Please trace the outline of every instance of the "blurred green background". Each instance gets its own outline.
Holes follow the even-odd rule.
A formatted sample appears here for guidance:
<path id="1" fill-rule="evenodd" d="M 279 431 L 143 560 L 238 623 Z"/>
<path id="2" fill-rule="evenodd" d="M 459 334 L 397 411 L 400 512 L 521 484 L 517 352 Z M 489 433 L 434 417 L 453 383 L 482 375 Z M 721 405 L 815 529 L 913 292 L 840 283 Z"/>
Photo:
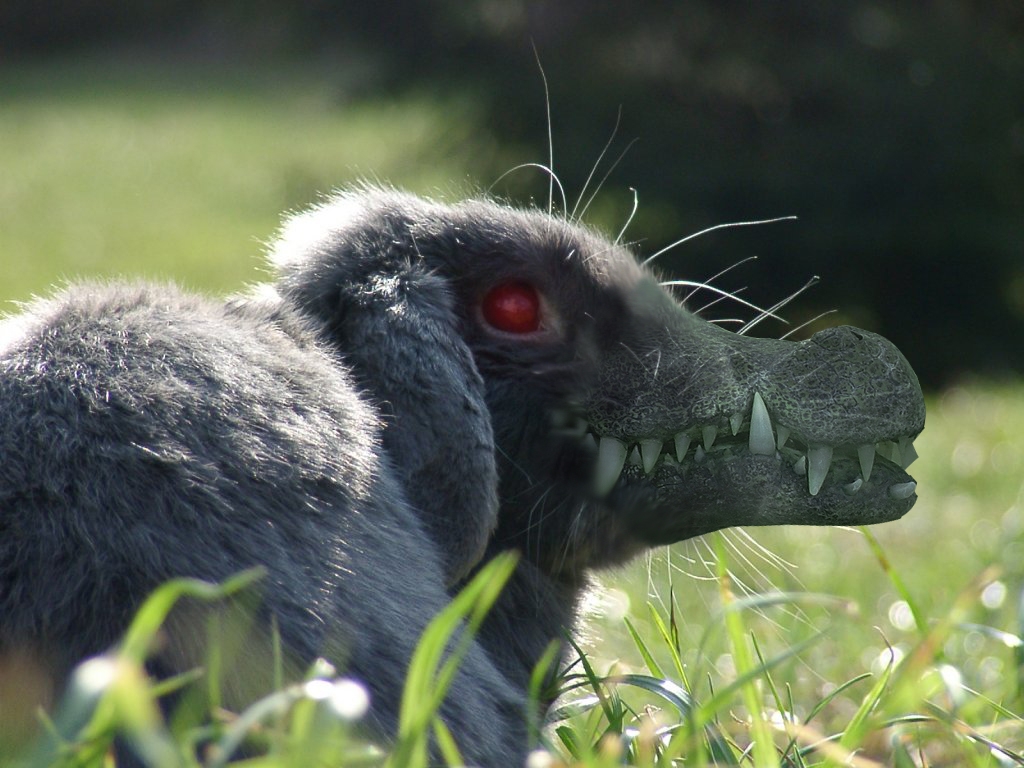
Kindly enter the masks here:
<path id="1" fill-rule="evenodd" d="M 459 192 L 488 185 L 514 164 L 548 160 L 545 97 L 534 47 L 549 84 L 555 167 L 573 202 L 622 113 L 618 132 L 597 178 L 628 148 L 587 217 L 616 233 L 629 215 L 634 187 L 641 205 L 627 234 L 647 253 L 683 235 L 727 221 L 797 214 L 799 223 L 727 232 L 699 239 L 660 261 L 664 270 L 700 280 L 751 254 L 762 257 L 721 281 L 756 303 L 772 304 L 818 274 L 824 279 L 788 315 L 796 322 L 836 309 L 828 324 L 845 321 L 883 333 L 907 351 L 924 382 L 944 385 L 969 370 L 1021 372 L 1024 364 L 1024 86 L 1024 7 L 1017 0 L 753 4 L 729 2 L 526 2 L 522 0 L 420 0 L 402 3 L 157 0 L 141 3 L 100 0 L 7 0 L 0 11 L 0 299 L 21 298 L 63 274 L 153 271 L 217 290 L 232 287 L 253 268 L 254 238 L 269 238 L 279 214 L 357 176 L 377 177 L 421 191 Z M 546 203 L 547 185 L 538 172 L 508 176 L 494 191 Z"/>
<path id="2" fill-rule="evenodd" d="M 799 221 L 706 234 L 658 260 L 664 273 L 702 281 L 752 254 L 760 257 L 715 281 L 760 305 L 771 305 L 819 274 L 823 281 L 783 312 L 794 326 L 834 309 L 801 333 L 846 321 L 888 336 L 906 353 L 929 391 L 929 425 L 918 444 L 919 505 L 904 520 L 876 528 L 883 548 L 930 620 L 945 614 L 958 590 L 990 563 L 1003 570 L 973 607 L 972 622 L 1015 631 L 1024 558 L 1024 400 L 1018 378 L 1024 365 L 1024 4 L 1010 1 L 796 3 L 425 0 L 404 3 L 43 0 L 8 0 L 0 6 L 0 304 L 4 311 L 66 279 L 96 275 L 150 275 L 209 292 L 229 293 L 263 277 L 261 254 L 285 211 L 300 208 L 334 187 L 365 177 L 451 198 L 486 189 L 514 165 L 548 161 L 547 106 L 551 109 L 554 164 L 572 208 L 606 143 L 619 125 L 595 179 L 611 171 L 585 218 L 615 234 L 629 218 L 635 188 L 640 206 L 626 234 L 645 255 L 686 234 L 726 222 L 795 214 Z M 792 528 L 730 535 L 730 564 L 752 589 L 801 587 L 856 599 L 864 616 L 800 657 L 793 684 L 821 688 L 875 665 L 886 643 L 911 643 L 907 608 L 857 531 Z M 687 648 L 696 648 L 716 595 L 706 542 L 678 546 L 605 581 L 616 586 L 594 599 L 595 643 L 613 658 L 628 648 L 616 619 L 628 601 L 642 618 L 645 595 L 667 600 L 668 573 L 683 609 Z M 977 688 L 1019 696 L 1017 663 L 1004 642 L 966 626 L 945 650 Z M 837 616 L 820 608 L 765 615 L 765 631 L 793 639 Z M 534 170 L 506 175 L 492 190 L 518 201 L 547 205 L 548 180 Z M 709 315 L 751 317 L 742 307 L 718 304 Z M 727 674 L 728 661 L 707 647 L 703 655 Z M 766 321 L 756 332 L 779 336 L 788 327 Z M 547 103 L 538 58 L 551 93 Z"/>

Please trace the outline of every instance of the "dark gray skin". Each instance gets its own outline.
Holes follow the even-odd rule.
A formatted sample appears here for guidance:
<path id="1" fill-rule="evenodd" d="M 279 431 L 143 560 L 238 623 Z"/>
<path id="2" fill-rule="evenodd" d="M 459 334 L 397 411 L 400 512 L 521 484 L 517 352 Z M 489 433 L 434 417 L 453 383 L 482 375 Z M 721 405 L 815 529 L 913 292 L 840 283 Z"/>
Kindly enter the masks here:
<path id="1" fill-rule="evenodd" d="M 900 466 L 912 458 L 910 442 L 924 427 L 924 404 L 916 378 L 903 356 L 883 338 L 849 328 L 831 329 L 800 343 L 738 337 L 685 311 L 627 251 L 573 222 L 480 200 L 447 206 L 389 190 L 360 188 L 289 220 L 271 252 L 276 281 L 223 305 L 166 287 L 78 284 L 0 324 L 0 654 L 29 654 L 60 683 L 75 663 L 112 645 L 147 591 L 176 575 L 218 580 L 257 564 L 266 568 L 262 622 L 274 615 L 296 670 L 320 653 L 328 655 L 371 688 L 371 728 L 384 738 L 394 730 L 405 666 L 423 626 L 490 555 L 513 548 L 524 556 L 468 657 L 443 710 L 467 760 L 485 766 L 520 765 L 526 752 L 525 691 L 530 671 L 546 645 L 569 628 L 589 570 L 622 562 L 645 548 L 738 524 L 867 524 L 897 519 L 914 505 L 913 482 Z M 540 297 L 539 326 L 527 332 L 502 331 L 481 310 L 492 288 L 511 282 L 529 284 Z M 186 615 L 173 622 L 153 668 L 162 675 L 189 666 L 196 641 Z M 773 426 L 750 433 L 756 391 Z M 810 445 L 819 463 L 832 447 L 832 461 L 809 471 L 799 461 Z M 867 481 L 857 447 L 874 457 Z M 790 431 L 785 446 L 775 445 L 779 426 Z"/>

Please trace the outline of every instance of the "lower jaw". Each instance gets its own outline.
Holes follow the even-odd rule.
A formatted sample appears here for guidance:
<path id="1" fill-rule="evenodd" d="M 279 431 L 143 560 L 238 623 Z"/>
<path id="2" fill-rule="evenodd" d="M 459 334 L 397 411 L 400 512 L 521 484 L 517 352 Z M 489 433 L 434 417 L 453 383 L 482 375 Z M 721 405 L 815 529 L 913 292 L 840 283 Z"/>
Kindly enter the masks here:
<path id="1" fill-rule="evenodd" d="M 809 494 L 807 477 L 798 473 L 800 451 L 784 448 L 773 455 L 753 455 L 743 447 L 724 446 L 706 453 L 700 461 L 659 461 L 648 476 L 641 466 L 626 463 L 619 483 L 608 499 L 614 504 L 616 495 L 622 493 L 653 492 L 644 516 L 661 517 L 654 527 L 661 532 L 659 543 L 667 543 L 725 527 L 744 525 L 806 524 L 815 525 L 864 525 L 895 520 L 905 514 L 915 502 L 913 479 L 893 462 L 878 458 L 868 482 L 862 479 L 860 465 L 856 457 L 838 455 L 834 457 L 824 482 L 816 495 Z"/>

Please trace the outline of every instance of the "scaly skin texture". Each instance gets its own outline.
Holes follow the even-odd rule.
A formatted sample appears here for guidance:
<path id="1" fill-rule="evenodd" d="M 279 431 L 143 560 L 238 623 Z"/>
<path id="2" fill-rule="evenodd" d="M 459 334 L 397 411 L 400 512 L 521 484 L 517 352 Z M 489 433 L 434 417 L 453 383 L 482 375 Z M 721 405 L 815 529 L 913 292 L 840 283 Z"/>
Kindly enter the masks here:
<path id="1" fill-rule="evenodd" d="M 916 500 L 905 466 L 924 423 L 923 399 L 912 369 L 893 346 L 874 334 L 838 327 L 801 343 L 741 338 L 689 314 L 628 251 L 574 222 L 481 200 L 447 205 L 388 190 L 367 187 L 343 193 L 288 221 L 272 249 L 273 282 L 222 304 L 165 286 L 80 283 L 0 324 L 0 659 L 29 658 L 59 686 L 75 663 L 113 644 L 146 593 L 173 576 L 221 580 L 257 564 L 267 570 L 255 631 L 245 634 L 228 697 L 242 704 L 269 686 L 267 628 L 275 617 L 293 674 L 323 653 L 369 687 L 373 701 L 367 727 L 385 741 L 395 728 L 405 666 L 424 626 L 490 555 L 513 548 L 522 554 L 520 565 L 469 651 L 442 714 L 470 763 L 498 768 L 520 764 L 526 752 L 525 705 L 529 674 L 550 640 L 563 638 L 590 570 L 621 562 L 645 548 L 733 525 L 871 523 L 899 518 Z M 163 676 L 202 664 L 203 612 L 192 606 L 174 616 L 151 668 Z M 503 332 L 481 309 L 492 289 L 511 284 L 536 292 L 537 314 Z"/>

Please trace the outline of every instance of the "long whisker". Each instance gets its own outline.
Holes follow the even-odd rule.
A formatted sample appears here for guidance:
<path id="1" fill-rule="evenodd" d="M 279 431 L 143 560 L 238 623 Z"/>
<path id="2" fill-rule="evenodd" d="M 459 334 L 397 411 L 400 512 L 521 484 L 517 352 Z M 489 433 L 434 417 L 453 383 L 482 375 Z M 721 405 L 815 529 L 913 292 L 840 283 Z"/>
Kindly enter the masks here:
<path id="1" fill-rule="evenodd" d="M 786 560 L 773 551 L 767 548 L 743 528 L 735 528 L 734 531 L 738 537 L 743 539 L 747 547 L 756 553 L 761 559 L 775 567 L 785 571 L 796 580 L 795 570 L 799 566 Z"/>
<path id="2" fill-rule="evenodd" d="M 784 339 L 820 319 L 837 311 L 833 309 L 821 313 L 789 331 L 780 337 L 780 339 Z"/>
<path id="3" fill-rule="evenodd" d="M 605 145 L 599 154 L 582 188 L 574 206 L 569 216 L 569 220 L 576 220 L 576 214 L 586 192 L 588 187 L 607 152 L 615 139 L 621 121 L 622 113 L 622 109 L 620 104 L 614 126 L 610 136 Z"/>
<path id="4" fill-rule="evenodd" d="M 728 296 L 720 296 L 697 309 L 692 311 L 695 314 L 700 314 L 711 307 L 720 302 L 733 297 L 748 289 L 745 286 L 743 287 L 731 292 Z M 693 291 L 689 295 L 693 296 Z"/>
<path id="5" fill-rule="evenodd" d="M 548 166 L 550 170 L 549 183 L 549 203 L 548 210 L 549 216 L 553 211 L 553 189 L 557 178 L 554 171 L 553 150 L 553 135 L 550 96 L 548 82 L 535 43 L 531 41 L 534 55 L 541 77 L 544 89 L 549 151 Z M 563 212 L 567 206 L 564 190 L 562 190 L 563 206 Z"/>
<path id="6" fill-rule="evenodd" d="M 707 279 L 705 282 L 710 283 L 732 270 L 748 262 L 758 260 L 758 255 L 752 255 L 734 263 Z M 686 303 L 692 296 L 700 290 L 700 288 L 695 288 L 683 298 L 682 303 Z"/>
<path id="7" fill-rule="evenodd" d="M 633 193 L 633 207 L 627 219 L 614 242 L 615 245 L 619 245 L 629 225 L 632 221 L 638 209 L 638 195 L 637 190 L 631 187 L 630 189 Z"/>
<path id="8" fill-rule="evenodd" d="M 816 285 L 820 282 L 820 278 L 815 275 L 809 280 L 799 289 L 780 301 L 770 308 L 771 311 L 777 311 L 784 307 L 808 289 Z M 751 320 L 738 331 L 738 334 L 743 335 L 752 328 L 765 319 L 765 315 L 761 315 Z"/>
<path id="9" fill-rule="evenodd" d="M 499 182 L 512 173 L 527 168 L 532 168 L 541 170 L 548 175 L 552 183 L 558 187 L 563 201 L 563 209 L 567 204 L 565 191 L 558 177 L 550 167 L 540 163 L 529 162 L 520 164 L 513 167 L 501 174 L 487 189 L 488 195 Z"/>
<path id="10" fill-rule="evenodd" d="M 609 168 L 595 188 L 584 207 L 579 213 L 578 220 L 581 220 L 593 202 L 599 192 L 609 177 L 638 139 L 635 138 L 629 142 Z"/>
<path id="11" fill-rule="evenodd" d="M 717 230 L 729 228 L 777 223 L 782 221 L 797 220 L 797 216 L 785 216 L 766 220 L 747 221 L 718 224 L 682 238 L 666 246 L 642 262 L 645 265 L 672 249 L 688 241 Z"/>
<path id="12" fill-rule="evenodd" d="M 768 310 L 764 309 L 733 294 L 706 283 L 684 280 L 670 280 L 660 284 L 665 286 L 676 285 L 681 285 L 706 289 L 721 296 L 730 298 L 739 303 L 760 313 L 764 313 L 768 316 L 787 324 L 788 322 Z"/>

